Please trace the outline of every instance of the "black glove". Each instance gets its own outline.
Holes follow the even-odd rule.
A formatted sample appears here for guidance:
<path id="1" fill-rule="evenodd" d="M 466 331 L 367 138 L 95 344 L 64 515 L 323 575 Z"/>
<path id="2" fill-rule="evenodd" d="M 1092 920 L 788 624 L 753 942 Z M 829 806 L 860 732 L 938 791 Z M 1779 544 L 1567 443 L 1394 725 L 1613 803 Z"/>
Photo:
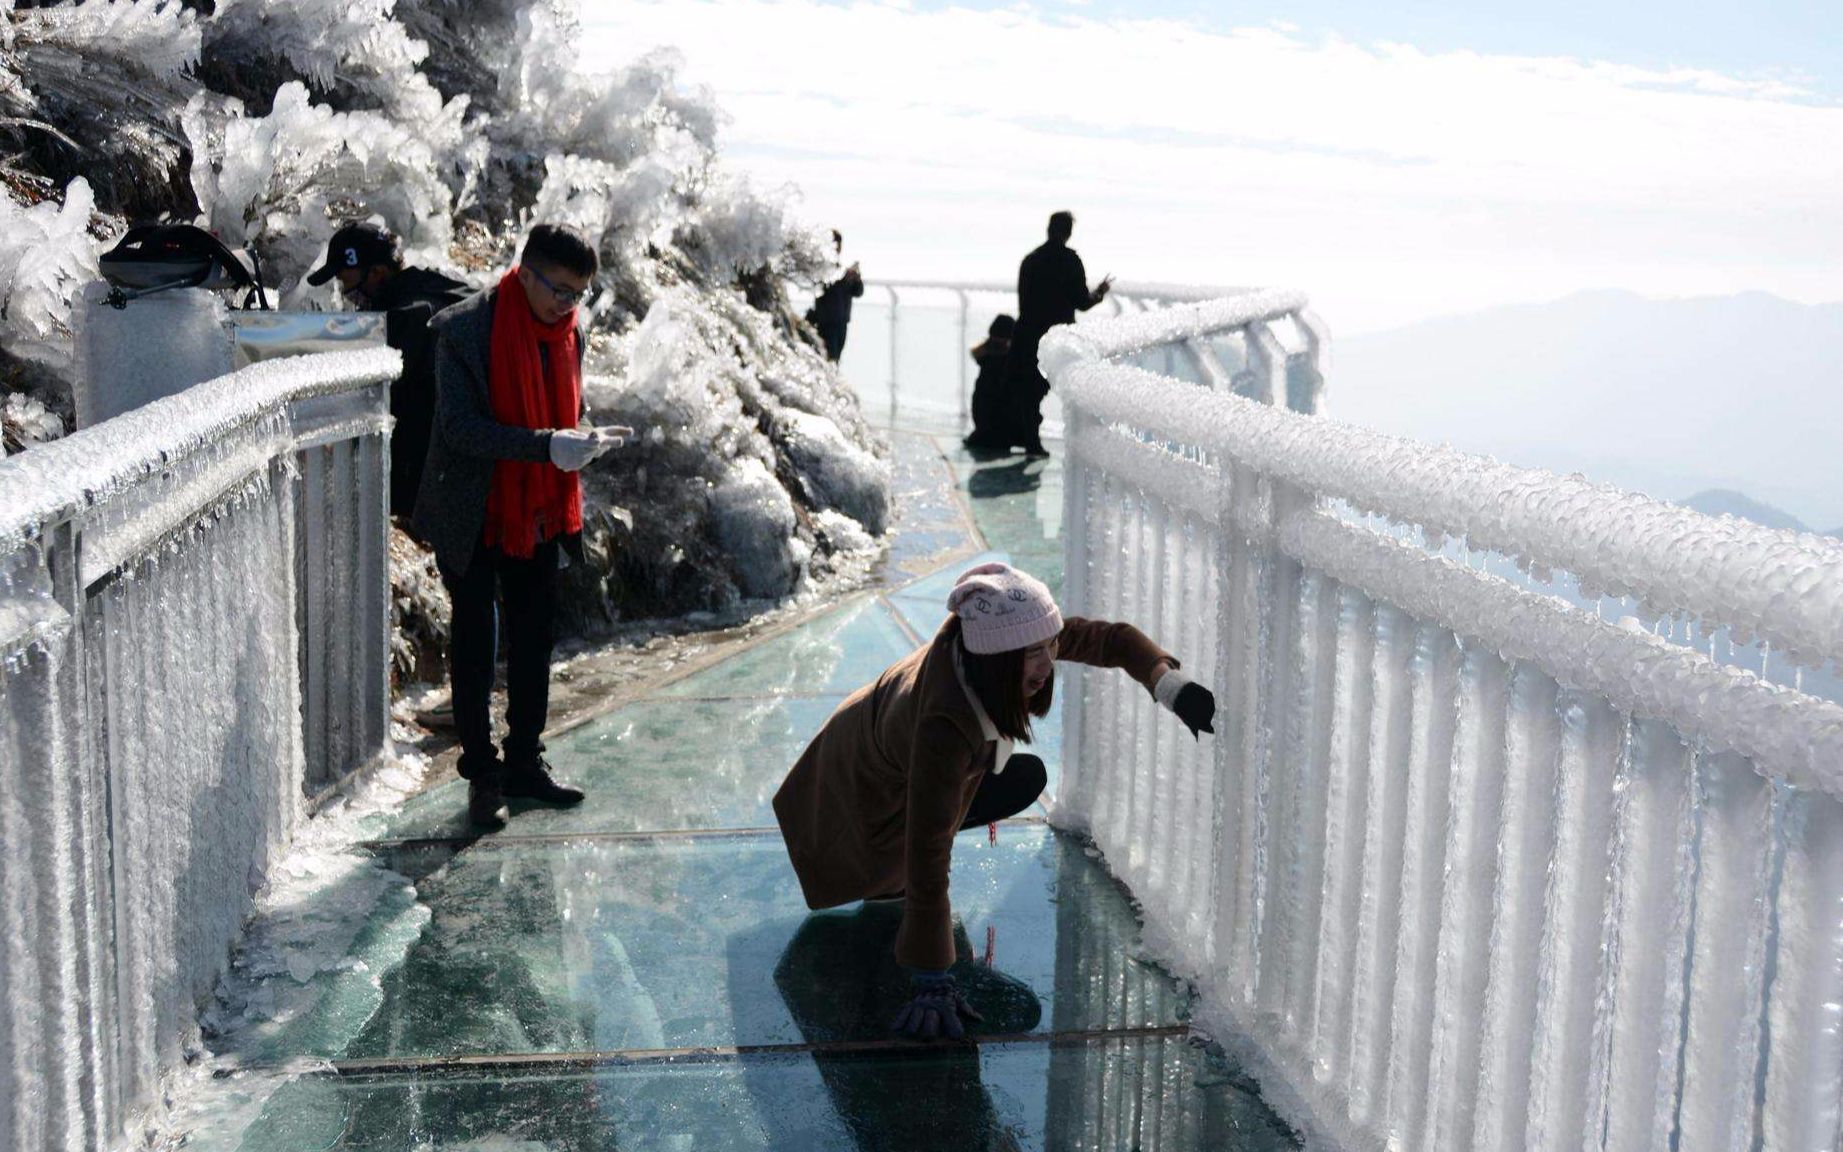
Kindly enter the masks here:
<path id="1" fill-rule="evenodd" d="M 1200 684 L 1190 683 L 1183 686 L 1176 695 L 1171 708 L 1192 733 L 1194 738 L 1200 739 L 1199 732 L 1215 733 L 1212 724 L 1216 708 L 1213 694 Z"/>
<path id="2" fill-rule="evenodd" d="M 979 1022 L 984 1019 L 958 992 L 952 979 L 944 972 L 916 972 L 912 978 L 912 999 L 901 1011 L 892 1024 L 893 1031 L 924 1039 L 960 1039 L 965 1035 L 961 1018 Z"/>

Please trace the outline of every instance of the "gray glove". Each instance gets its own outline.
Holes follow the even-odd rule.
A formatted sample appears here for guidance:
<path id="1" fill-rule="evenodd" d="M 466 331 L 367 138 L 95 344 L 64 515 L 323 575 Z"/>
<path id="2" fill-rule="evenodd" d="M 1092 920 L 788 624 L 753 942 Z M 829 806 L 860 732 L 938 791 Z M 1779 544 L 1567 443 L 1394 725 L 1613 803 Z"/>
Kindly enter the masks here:
<path id="1" fill-rule="evenodd" d="M 951 977 L 945 972 L 915 971 L 912 976 L 912 999 L 901 1011 L 892 1024 L 892 1030 L 922 1039 L 961 1039 L 964 1035 L 963 1019 L 980 1022 L 984 1018 L 959 994 Z"/>
<path id="2" fill-rule="evenodd" d="M 579 471 L 603 452 L 607 447 L 596 434 L 572 429 L 558 429 L 551 434 L 549 445 L 550 459 L 555 466 L 566 473 Z"/>

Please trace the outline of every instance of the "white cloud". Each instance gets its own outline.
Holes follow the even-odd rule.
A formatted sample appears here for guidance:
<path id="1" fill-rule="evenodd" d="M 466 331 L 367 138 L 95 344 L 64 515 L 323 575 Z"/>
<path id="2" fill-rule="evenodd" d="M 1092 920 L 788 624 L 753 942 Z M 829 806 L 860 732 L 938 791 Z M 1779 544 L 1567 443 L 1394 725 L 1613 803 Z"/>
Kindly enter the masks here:
<path id="1" fill-rule="evenodd" d="M 1334 329 L 1365 330 L 1443 311 L 1611 285 L 1668 295 L 1761 289 L 1804 300 L 1843 298 L 1843 216 L 1834 208 L 1843 177 L 1843 112 L 1790 87 L 1691 70 L 1650 71 L 1615 63 L 1424 52 L 1406 44 L 1366 46 L 1274 26 L 1213 33 L 1171 21 L 1046 17 L 1023 9 L 926 11 L 875 2 L 842 7 L 801 0 L 639 0 L 586 6 L 585 63 L 612 66 L 661 43 L 684 50 L 691 79 L 712 85 L 731 117 L 724 144 L 758 182 L 799 184 L 812 220 L 841 227 L 870 274 L 1004 279 L 1058 206 L 1078 212 L 1077 244 L 1092 269 L 1135 279 L 1294 284 L 1311 292 Z"/>

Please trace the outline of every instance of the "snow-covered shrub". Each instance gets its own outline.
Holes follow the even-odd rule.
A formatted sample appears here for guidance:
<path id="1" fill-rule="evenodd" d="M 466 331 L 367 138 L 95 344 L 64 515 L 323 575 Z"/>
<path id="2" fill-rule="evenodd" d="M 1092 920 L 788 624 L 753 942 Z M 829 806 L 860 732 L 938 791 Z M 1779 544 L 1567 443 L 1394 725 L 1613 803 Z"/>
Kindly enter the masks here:
<path id="1" fill-rule="evenodd" d="M 280 59 L 318 92 L 332 92 L 341 82 L 374 101 L 373 106 L 395 110 L 424 102 L 434 90 L 416 69 L 428 57 L 428 48 L 392 18 L 397 0 L 292 0 L 285 4 L 265 0 L 219 0 L 205 28 L 206 42 L 215 55 L 246 61 L 268 57 Z"/>
<path id="2" fill-rule="evenodd" d="M 25 395 L 16 393 L 6 395 L 0 407 L 0 455 L 12 455 L 33 444 L 42 443 L 60 438 L 65 432 L 63 421 L 39 401 Z"/>
<path id="3" fill-rule="evenodd" d="M 419 680 L 441 680 L 441 661 L 447 647 L 452 617 L 452 604 L 431 553 L 393 524 L 390 529 L 389 544 L 392 631 L 391 646 L 391 672 L 393 684 L 399 687 Z"/>
<path id="4" fill-rule="evenodd" d="M 554 149 L 624 167 L 648 156 L 668 157 L 684 170 L 695 168 L 714 158 L 720 114 L 708 89 L 684 90 L 678 81 L 683 59 L 673 50 L 659 50 L 591 82 L 583 74 L 572 6 L 542 0 L 518 11 L 514 58 L 499 76 L 499 99 L 505 111 L 492 130 L 509 149 L 524 141 L 536 160 Z"/>
<path id="5" fill-rule="evenodd" d="M 104 60 L 154 78 L 172 81 L 199 61 L 202 35 L 194 12 L 179 4 L 154 0 L 94 0 L 83 4 L 32 9 L 15 17 L 23 21 L 20 32 L 27 70 L 36 70 L 45 62 L 36 56 L 56 52 L 83 58 L 90 68 Z"/>
<path id="6" fill-rule="evenodd" d="M 378 112 L 339 112 L 312 102 L 305 85 L 291 81 L 278 91 L 268 116 L 246 116 L 240 102 L 216 100 L 206 93 L 193 98 L 182 121 L 193 150 L 192 183 L 208 226 L 229 243 L 254 245 L 272 275 L 295 280 L 322 255 L 333 215 L 378 217 L 403 238 L 407 256 L 445 264 L 452 233 L 452 194 L 439 175 L 437 146 L 454 128 L 463 107 L 458 100 L 442 110 L 434 125 L 405 123 Z"/>
<path id="7" fill-rule="evenodd" d="M 68 185 L 62 205 L 50 200 L 27 206 L 0 194 L 0 346 L 13 355 L 60 370 L 71 362 L 71 304 L 77 289 L 98 276 L 96 243 L 88 233 L 95 201 L 89 184 L 79 176 Z"/>
<path id="8" fill-rule="evenodd" d="M 867 548 L 888 521 L 888 484 L 880 446 L 839 377 L 805 344 L 781 280 L 814 281 L 828 254 L 823 236 L 796 220 L 791 191 L 760 192 L 719 161 L 720 113 L 709 91 L 684 84 L 678 54 L 660 50 L 602 75 L 586 71 L 569 0 L 102 0 L 19 11 L 0 3 L 0 127 L 23 166 L 3 173 L 15 195 L 0 208 L 0 380 L 8 390 L 44 389 L 49 373 L 68 373 L 70 290 L 94 275 L 98 238 L 155 215 L 195 220 L 258 255 L 285 308 L 332 304 L 332 292 L 299 282 L 341 220 L 377 219 L 404 238 L 407 259 L 486 281 L 507 263 L 531 223 L 567 220 L 589 233 L 605 260 L 590 355 L 591 397 L 598 418 L 643 425 L 643 441 L 598 463 L 587 475 L 588 564 L 569 578 L 564 619 L 585 627 L 622 616 L 728 605 L 794 590 L 805 573 L 826 574 L 838 552 Z M 97 167 L 97 179 L 77 183 L 57 165 Z M 401 615 L 411 634 L 434 609 Z M 36 204 L 69 183 L 64 204 Z"/>
<path id="9" fill-rule="evenodd" d="M 672 215 L 672 196 L 678 177 L 670 165 L 655 157 L 645 157 L 623 169 L 605 161 L 558 153 L 545 159 L 545 177 L 528 216 L 533 221 L 569 223 L 581 229 L 611 266 L 611 274 L 628 272 L 643 259 L 649 248 L 665 238 Z"/>
<path id="10" fill-rule="evenodd" d="M 792 220 L 789 211 L 790 190 L 769 196 L 755 191 L 745 178 L 722 173 L 701 189 L 696 210 L 687 216 L 676 238 L 680 247 L 690 253 L 708 277 L 720 284 L 765 267 L 778 275 L 810 280 L 813 273 L 824 266 L 830 249 L 829 236 Z"/>
<path id="11" fill-rule="evenodd" d="M 188 72 L 201 56 L 201 33 L 195 13 L 179 4 L 142 0 L 95 0 L 91 3 L 27 9 L 0 16 L 7 38 L 0 82 L 0 114 L 7 118 L 1 130 L 15 141 L 7 167 L 17 166 L 60 186 L 81 175 L 100 191 L 105 210 L 144 214 L 159 207 L 175 185 L 171 177 L 183 155 L 173 129 L 195 85 Z"/>

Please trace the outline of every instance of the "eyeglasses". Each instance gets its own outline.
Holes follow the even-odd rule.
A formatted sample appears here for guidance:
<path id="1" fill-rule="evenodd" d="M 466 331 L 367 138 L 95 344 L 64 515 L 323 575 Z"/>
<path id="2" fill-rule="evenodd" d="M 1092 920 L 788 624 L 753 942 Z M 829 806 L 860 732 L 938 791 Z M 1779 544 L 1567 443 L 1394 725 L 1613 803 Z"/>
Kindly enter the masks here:
<path id="1" fill-rule="evenodd" d="M 525 265 L 525 269 L 531 273 L 549 292 L 560 306 L 567 308 L 575 306 L 586 298 L 592 299 L 595 294 L 594 284 L 582 290 L 575 290 L 560 287 L 533 266 Z"/>

